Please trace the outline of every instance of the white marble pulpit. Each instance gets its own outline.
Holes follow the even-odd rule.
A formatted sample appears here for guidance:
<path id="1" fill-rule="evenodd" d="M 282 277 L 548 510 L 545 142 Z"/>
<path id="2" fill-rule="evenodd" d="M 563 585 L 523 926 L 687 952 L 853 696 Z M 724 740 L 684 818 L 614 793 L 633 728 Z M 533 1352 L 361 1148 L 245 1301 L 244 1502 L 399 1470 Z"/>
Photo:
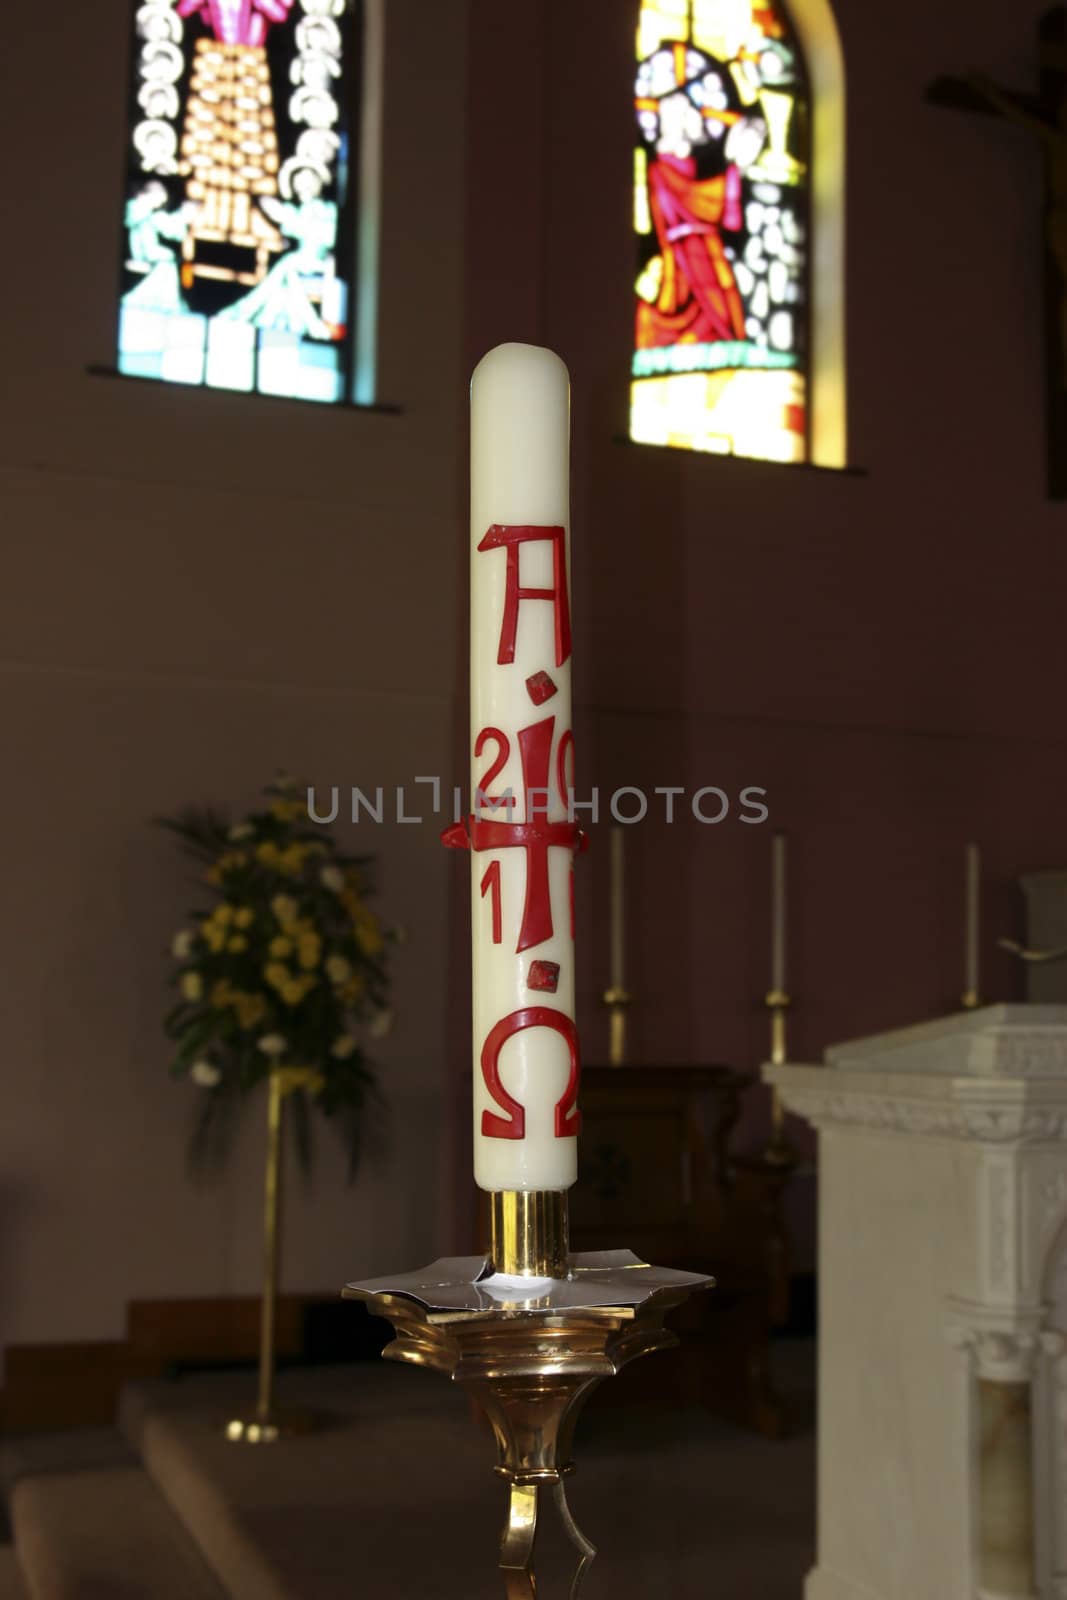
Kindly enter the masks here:
<path id="1" fill-rule="evenodd" d="M 768 1065 L 763 1076 L 778 1086 L 787 1108 L 819 1130 L 819 1286 L 818 1559 L 805 1587 L 808 1600 L 1067 1600 L 1067 1006 L 998 1005 L 834 1047 L 822 1066 Z"/>

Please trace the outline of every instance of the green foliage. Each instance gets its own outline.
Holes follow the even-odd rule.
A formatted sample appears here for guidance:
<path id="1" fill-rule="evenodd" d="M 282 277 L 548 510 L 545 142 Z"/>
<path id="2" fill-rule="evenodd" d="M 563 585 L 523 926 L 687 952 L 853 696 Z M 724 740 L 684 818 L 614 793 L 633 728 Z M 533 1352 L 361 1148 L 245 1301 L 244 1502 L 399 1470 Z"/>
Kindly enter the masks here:
<path id="1" fill-rule="evenodd" d="M 310 1166 L 313 1108 L 334 1123 L 347 1148 L 350 1176 L 354 1176 L 368 1136 L 380 1124 L 382 1101 L 365 1040 L 383 1035 L 389 1025 L 387 956 L 395 932 L 384 929 L 369 904 L 371 858 L 343 854 L 326 828 L 309 820 L 305 801 L 285 779 L 267 787 L 267 805 L 234 824 L 210 807 L 189 807 L 174 817 L 159 819 L 197 863 L 210 905 L 190 911 L 187 926 L 174 935 L 172 983 L 181 998 L 164 1018 L 164 1030 L 174 1045 L 171 1074 L 192 1079 L 202 1093 L 190 1149 L 191 1162 L 197 1170 L 217 1166 L 225 1156 L 241 1101 L 274 1071 L 283 1071 L 295 1147 L 302 1166 Z"/>

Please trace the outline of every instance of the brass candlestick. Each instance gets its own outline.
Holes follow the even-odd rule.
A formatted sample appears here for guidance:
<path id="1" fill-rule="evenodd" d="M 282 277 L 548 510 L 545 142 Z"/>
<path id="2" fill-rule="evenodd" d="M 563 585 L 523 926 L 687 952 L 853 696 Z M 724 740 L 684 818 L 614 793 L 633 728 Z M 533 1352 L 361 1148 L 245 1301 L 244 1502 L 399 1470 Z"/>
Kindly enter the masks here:
<path id="1" fill-rule="evenodd" d="M 613 1066 L 621 1066 L 625 1064 L 626 1054 L 626 1013 L 633 997 L 622 985 L 613 985 L 603 992 L 603 1002 L 609 1009 L 609 1064 Z"/>
<path id="2" fill-rule="evenodd" d="M 569 1255 L 567 1193 L 501 1191 L 490 1195 L 490 1253 L 486 1257 L 444 1258 L 416 1274 L 347 1285 L 343 1292 L 392 1323 L 396 1336 L 384 1353 L 386 1358 L 432 1368 L 459 1382 L 487 1413 L 497 1442 L 497 1472 L 509 1486 L 508 1515 L 500 1543 L 500 1565 L 506 1600 L 536 1600 L 535 1545 L 543 1491 L 550 1489 L 565 1531 L 578 1557 L 569 1593 L 575 1599 L 596 1549 L 576 1526 L 567 1503 L 564 1478 L 573 1471 L 572 1442 L 580 1407 L 596 1385 L 642 1354 L 678 1343 L 662 1322 L 667 1311 L 713 1281 L 705 1276 L 651 1267 L 626 1250 Z"/>
<path id="3" fill-rule="evenodd" d="M 273 1443 L 284 1437 L 308 1431 L 314 1422 L 307 1412 L 278 1409 L 274 1400 L 276 1318 L 279 1280 L 280 1224 L 284 1156 L 283 1145 L 285 1099 L 294 1089 L 307 1086 L 316 1075 L 302 1069 L 276 1068 L 270 1074 L 268 1082 L 268 1129 L 264 1197 L 264 1251 L 257 1397 L 254 1409 L 228 1420 L 224 1427 L 225 1437 L 233 1442 L 253 1444 Z"/>
<path id="4" fill-rule="evenodd" d="M 769 1013 L 771 1042 L 770 1061 L 776 1065 L 785 1065 L 787 1061 L 786 1014 L 792 1002 L 791 997 L 783 989 L 773 988 L 766 993 L 764 1003 Z M 766 1160 L 774 1164 L 791 1164 L 794 1159 L 794 1152 L 785 1137 L 785 1115 L 783 1103 L 777 1086 L 772 1086 L 771 1137 L 764 1153 Z"/>

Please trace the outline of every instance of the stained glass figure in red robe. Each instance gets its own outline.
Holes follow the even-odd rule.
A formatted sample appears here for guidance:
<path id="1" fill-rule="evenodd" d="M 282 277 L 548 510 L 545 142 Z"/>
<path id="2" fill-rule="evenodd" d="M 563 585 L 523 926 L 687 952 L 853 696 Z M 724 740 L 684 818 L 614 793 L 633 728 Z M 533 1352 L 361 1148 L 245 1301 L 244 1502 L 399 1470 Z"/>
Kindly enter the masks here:
<path id="1" fill-rule="evenodd" d="M 650 295 L 638 303 L 637 347 L 745 339 L 745 311 L 723 237 L 741 229 L 741 171 L 758 158 L 766 137 L 765 121 L 738 110 L 725 69 L 702 52 L 681 44 L 662 48 L 640 66 L 636 106 L 644 133 L 653 139 L 648 168 L 649 205 L 661 262 L 649 287 Z"/>

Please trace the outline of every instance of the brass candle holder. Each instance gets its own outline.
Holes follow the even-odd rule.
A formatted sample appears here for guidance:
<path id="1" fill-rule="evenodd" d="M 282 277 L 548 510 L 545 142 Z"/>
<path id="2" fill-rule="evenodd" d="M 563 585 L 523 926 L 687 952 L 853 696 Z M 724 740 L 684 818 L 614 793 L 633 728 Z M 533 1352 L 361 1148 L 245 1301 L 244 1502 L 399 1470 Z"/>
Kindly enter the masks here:
<path id="1" fill-rule="evenodd" d="M 770 1018 L 770 1061 L 775 1065 L 785 1065 L 787 1061 L 786 1014 L 792 1003 L 790 995 L 782 989 L 773 988 L 767 992 L 764 1002 Z M 775 1165 L 793 1165 L 795 1153 L 785 1137 L 785 1111 L 778 1087 L 773 1085 L 771 1109 L 771 1136 L 764 1153 L 764 1160 Z"/>
<path id="2" fill-rule="evenodd" d="M 550 1491 L 564 1529 L 578 1556 L 569 1594 L 575 1600 L 596 1549 L 576 1526 L 566 1498 L 565 1479 L 574 1469 L 572 1443 L 580 1408 L 597 1384 L 643 1354 L 677 1344 L 677 1336 L 664 1326 L 664 1315 L 694 1291 L 712 1285 L 709 1277 L 648 1266 L 627 1250 L 569 1254 L 567 1191 L 498 1192 L 490 1196 L 490 1248 L 487 1257 L 445 1258 L 414 1274 L 346 1285 L 343 1296 L 358 1299 L 392 1324 L 396 1335 L 384 1357 L 439 1371 L 461 1385 L 484 1408 L 498 1446 L 496 1472 L 508 1485 L 508 1513 L 500 1544 L 500 1566 L 506 1600 L 536 1600 L 535 1547 L 543 1493 Z"/>
<path id="3" fill-rule="evenodd" d="M 632 996 L 622 985 L 612 985 L 603 992 L 603 1001 L 609 1012 L 609 1042 L 608 1061 L 611 1066 L 621 1066 L 625 1064 L 626 1056 L 627 1009 L 631 1003 Z"/>

